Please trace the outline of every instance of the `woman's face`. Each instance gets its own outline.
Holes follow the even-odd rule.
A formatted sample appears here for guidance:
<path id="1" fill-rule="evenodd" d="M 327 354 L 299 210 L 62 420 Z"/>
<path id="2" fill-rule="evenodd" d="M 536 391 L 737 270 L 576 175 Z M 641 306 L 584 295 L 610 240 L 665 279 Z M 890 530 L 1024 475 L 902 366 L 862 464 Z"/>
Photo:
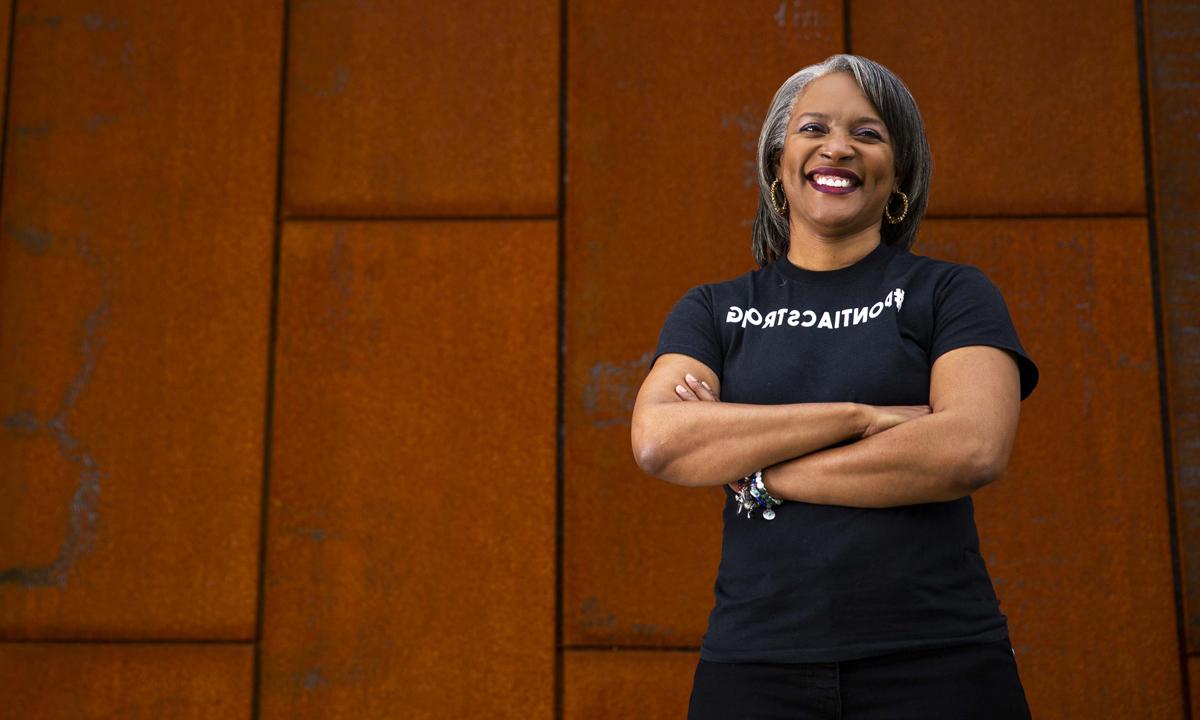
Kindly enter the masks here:
<path id="1" fill-rule="evenodd" d="M 894 155 L 889 133 L 876 110 L 850 74 L 838 71 L 810 82 L 798 97 L 789 120 L 787 133 L 777 172 L 788 199 L 790 224 L 795 229 L 802 228 L 822 237 L 834 237 L 855 234 L 881 223 L 886 201 L 898 186 L 894 171 Z"/>

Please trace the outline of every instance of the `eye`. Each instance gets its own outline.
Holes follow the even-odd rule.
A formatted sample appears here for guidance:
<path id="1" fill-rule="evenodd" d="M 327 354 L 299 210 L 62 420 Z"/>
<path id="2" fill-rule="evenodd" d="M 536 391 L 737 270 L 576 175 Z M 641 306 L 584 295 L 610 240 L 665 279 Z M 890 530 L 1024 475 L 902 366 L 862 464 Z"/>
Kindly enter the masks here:
<path id="1" fill-rule="evenodd" d="M 862 136 L 869 137 L 878 140 L 882 140 L 882 135 L 877 131 L 873 129 L 868 128 L 864 128 L 859 131 L 859 134 Z"/>
<path id="2" fill-rule="evenodd" d="M 807 123 L 800 126 L 797 130 L 799 132 L 820 132 L 824 131 L 824 127 L 816 123 Z"/>

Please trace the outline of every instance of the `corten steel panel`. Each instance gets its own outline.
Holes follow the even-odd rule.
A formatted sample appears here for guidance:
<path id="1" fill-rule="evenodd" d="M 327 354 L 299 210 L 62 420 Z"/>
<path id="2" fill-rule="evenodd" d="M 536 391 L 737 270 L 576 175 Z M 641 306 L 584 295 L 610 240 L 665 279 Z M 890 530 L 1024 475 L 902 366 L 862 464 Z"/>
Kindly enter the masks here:
<path id="1" fill-rule="evenodd" d="M 290 223 L 285 226 L 282 258 L 263 650 L 262 717 L 538 718 L 552 715 L 554 685 L 557 224 L 538 222 Z"/>
<path id="2" fill-rule="evenodd" d="M 1016 447 L 1004 478 L 974 496 L 981 546 L 1001 602 L 1035 718 L 1130 717 L 1179 718 L 1183 708 L 1162 455 L 1158 381 L 1146 222 L 1139 219 L 1115 220 L 931 221 L 924 224 L 914 253 L 978 265 L 1001 288 L 1023 343 L 1042 371 L 1039 387 L 1023 404 Z"/>
<path id="3" fill-rule="evenodd" d="M 750 225 L 756 206 L 755 147 L 762 120 L 774 92 L 795 71 L 841 50 L 841 2 L 806 3 L 752 2 L 731 5 L 713 0 L 688 5 L 686 13 L 671 5 L 611 0 L 569 4 L 567 267 L 566 274 L 564 641 L 569 644 L 698 645 L 712 598 L 712 579 L 720 554 L 721 488 L 687 490 L 646 476 L 636 467 L 630 445 L 629 414 L 663 319 L 674 302 L 691 285 L 732 277 L 751 268 Z"/>
<path id="4" fill-rule="evenodd" d="M 1187 656 L 1187 668 L 1189 680 L 1191 713 L 1191 718 L 1200 717 L 1200 693 L 1196 693 L 1196 689 L 1200 687 L 1200 657 L 1192 656 Z"/>
<path id="5" fill-rule="evenodd" d="M 693 677 L 699 658 L 697 652 L 645 651 L 569 651 L 564 652 L 563 719 L 568 720 L 592 720 L 612 718 L 635 718 L 641 720 L 686 718 Z"/>
<path id="6" fill-rule="evenodd" d="M 75 644 L 71 643 L 0 643 L 0 720 L 110 720 L 160 720 L 164 719 L 241 720 L 252 716 L 253 645 L 247 644 L 173 644 L 165 645 L 122 643 Z"/>
<path id="7" fill-rule="evenodd" d="M 853 51 L 884 64 L 899 75 L 912 91 L 924 116 L 934 158 L 930 215 L 1015 214 L 1019 215 L 1144 214 L 1145 199 L 1134 4 L 1126 0 L 999 0 L 995 2 L 908 2 L 901 0 L 850 2 Z"/>
<path id="8" fill-rule="evenodd" d="M 0 637 L 249 638 L 254 636 L 275 179 L 282 10 L 278 2 L 153 3 L 128 1 L 104 4 L 65 1 L 22 4 L 15 25 L 0 243 L 0 492 Z"/>
<path id="9" fill-rule="evenodd" d="M 532 0 L 485 3 L 457 0 L 432 3 L 410 1 L 345 3 L 297 2 L 290 4 L 285 148 L 285 211 L 290 215 L 554 215 L 557 210 L 559 119 L 560 3 Z"/>
<path id="10" fill-rule="evenodd" d="M 1155 218 L 1160 270 L 1173 459 L 1177 492 L 1176 508 L 1180 538 L 1188 651 L 1200 653 L 1200 442 L 1200 360 L 1200 288 L 1196 281 L 1200 264 L 1200 182 L 1195 169 L 1200 166 L 1200 137 L 1196 132 L 1200 115 L 1200 54 L 1200 6 L 1154 1 L 1146 4 L 1147 56 L 1155 196 Z M 1200 697 L 1200 686 L 1193 684 L 1194 697 Z"/>

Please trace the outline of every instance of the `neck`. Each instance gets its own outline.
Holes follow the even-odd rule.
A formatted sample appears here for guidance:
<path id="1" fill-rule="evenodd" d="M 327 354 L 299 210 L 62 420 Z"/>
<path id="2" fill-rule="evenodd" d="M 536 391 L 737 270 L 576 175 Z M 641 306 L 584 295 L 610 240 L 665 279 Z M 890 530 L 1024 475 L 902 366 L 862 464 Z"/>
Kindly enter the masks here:
<path id="1" fill-rule="evenodd" d="M 875 249 L 881 242 L 879 226 L 876 225 L 851 235 L 839 236 L 825 236 L 804 232 L 793 226 L 789 241 L 788 260 L 793 264 L 804 269 L 821 271 L 836 270 L 852 265 Z"/>

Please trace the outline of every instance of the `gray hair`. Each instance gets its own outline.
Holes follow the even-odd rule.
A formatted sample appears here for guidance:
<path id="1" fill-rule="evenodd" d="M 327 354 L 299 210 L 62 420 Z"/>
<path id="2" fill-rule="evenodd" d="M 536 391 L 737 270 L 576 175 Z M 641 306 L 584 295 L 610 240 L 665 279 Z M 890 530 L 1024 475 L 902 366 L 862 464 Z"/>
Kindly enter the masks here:
<path id="1" fill-rule="evenodd" d="M 884 222 L 881 226 L 881 242 L 908 250 L 911 246 L 927 205 L 932 159 L 921 116 L 914 98 L 900 79 L 884 66 L 860 56 L 837 53 L 820 63 L 803 68 L 786 80 L 776 93 L 765 118 L 758 143 L 757 158 L 760 199 L 752 231 L 752 249 L 755 261 L 761 267 L 787 254 L 791 237 L 788 218 L 776 212 L 771 200 L 771 186 L 776 178 L 775 167 L 783 149 L 789 119 L 796 100 L 809 82 L 837 71 L 851 74 L 880 115 L 892 138 L 896 174 L 901 190 L 909 197 L 909 210 L 904 220 L 896 224 Z"/>

